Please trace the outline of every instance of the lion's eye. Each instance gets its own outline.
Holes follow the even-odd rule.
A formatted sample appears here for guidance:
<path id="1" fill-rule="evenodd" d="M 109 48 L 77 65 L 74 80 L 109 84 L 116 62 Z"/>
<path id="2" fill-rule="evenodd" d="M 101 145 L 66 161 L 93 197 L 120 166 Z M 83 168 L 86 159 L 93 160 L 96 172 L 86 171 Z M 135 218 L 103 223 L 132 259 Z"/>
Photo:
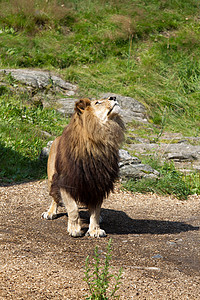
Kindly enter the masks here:
<path id="1" fill-rule="evenodd" d="M 95 104 L 96 105 L 101 103 L 102 102 L 96 101 Z"/>

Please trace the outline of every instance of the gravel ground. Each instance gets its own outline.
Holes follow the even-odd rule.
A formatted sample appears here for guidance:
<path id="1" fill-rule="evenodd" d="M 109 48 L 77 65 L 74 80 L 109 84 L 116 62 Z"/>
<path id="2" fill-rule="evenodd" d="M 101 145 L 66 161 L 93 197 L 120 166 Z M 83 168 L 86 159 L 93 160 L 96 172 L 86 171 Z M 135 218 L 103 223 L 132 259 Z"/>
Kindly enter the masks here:
<path id="1" fill-rule="evenodd" d="M 173 197 L 163 197 L 153 194 L 133 194 L 121 191 L 117 185 L 114 192 L 104 203 L 102 211 L 103 220 L 102 227 L 108 234 L 107 238 L 95 239 L 86 237 L 76 238 L 69 237 L 66 230 L 67 220 L 64 210 L 60 210 L 60 217 L 52 221 L 48 221 L 40 218 L 41 214 L 48 209 L 51 200 L 48 195 L 46 180 L 17 185 L 0 187 L 0 217 L 1 221 L 0 228 L 0 299 L 85 299 L 88 292 L 87 284 L 83 281 L 84 273 L 84 266 L 87 255 L 93 255 L 94 247 L 98 245 L 102 258 L 104 257 L 108 240 L 112 237 L 112 268 L 111 273 L 116 274 L 121 266 L 123 269 L 123 276 L 119 291 L 120 299 L 200 299 L 200 239 L 199 235 L 200 217 L 200 196 L 192 196 L 186 201 L 180 201 Z M 89 219 L 87 211 L 81 207 L 81 216 L 83 223 L 83 231 L 87 230 Z"/>

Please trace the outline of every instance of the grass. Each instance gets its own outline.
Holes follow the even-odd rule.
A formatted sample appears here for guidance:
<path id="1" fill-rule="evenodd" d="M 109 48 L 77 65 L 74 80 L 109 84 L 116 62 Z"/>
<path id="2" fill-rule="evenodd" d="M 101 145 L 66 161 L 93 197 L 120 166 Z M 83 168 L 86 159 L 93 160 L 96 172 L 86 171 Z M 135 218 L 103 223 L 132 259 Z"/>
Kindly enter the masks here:
<path id="1" fill-rule="evenodd" d="M 0 177 L 5 179 L 3 181 L 19 181 L 40 178 L 44 178 L 46 175 L 46 161 L 39 160 L 39 155 L 42 148 L 46 146 L 47 142 L 50 138 L 45 135 L 45 131 L 54 137 L 62 133 L 63 128 L 67 123 L 69 121 L 61 117 L 54 109 L 44 109 L 40 106 L 36 106 L 30 102 L 28 94 L 12 92 L 5 89 L 1 89 L 0 104 L 0 154 L 1 158 L 0 165 Z"/>
<path id="2" fill-rule="evenodd" d="M 97 97 L 103 92 L 112 92 L 133 97 L 141 102 L 146 106 L 152 126 L 151 130 L 156 131 L 157 138 L 163 129 L 164 118 L 164 130 L 181 133 L 187 136 L 199 136 L 200 130 L 200 66 L 199 13 L 200 5 L 198 0 L 182 0 L 178 1 L 154 0 L 111 0 L 107 1 L 95 0 L 71 0 L 67 1 L 45 0 L 38 1 L 18 0 L 1 0 L 0 5 L 0 68 L 39 68 L 53 70 L 60 74 L 67 80 L 78 84 L 81 96 Z M 55 136 L 61 133 L 65 122 L 63 118 L 53 110 L 30 105 L 30 97 L 18 92 L 14 82 L 9 83 L 17 91 L 11 94 L 5 85 L 0 85 L 1 141 L 1 155 L 10 157 L 10 168 L 2 159 L 0 173 L 5 178 L 16 180 L 27 178 L 38 178 L 45 176 L 45 171 L 44 167 L 38 172 L 38 155 L 48 139 L 40 132 L 46 131 Z M 148 132 L 149 128 L 143 129 L 136 126 L 135 130 L 138 135 L 143 135 L 144 131 Z M 23 163 L 27 171 L 23 172 Z M 16 161 L 21 161 L 20 167 Z M 134 128 L 134 124 L 129 125 Z"/>
<path id="3" fill-rule="evenodd" d="M 1 49 L 0 59 L 2 67 L 46 67 L 60 70 L 66 79 L 77 83 L 80 87 L 82 94 L 92 96 L 105 91 L 110 91 L 134 97 L 145 104 L 149 111 L 152 122 L 159 125 L 163 111 L 167 110 L 168 116 L 167 129 L 182 132 L 188 135 L 198 135 L 200 118 L 199 84 L 200 68 L 199 58 L 200 54 L 199 27 L 198 15 L 199 11 L 199 4 L 197 0 L 183 1 L 107 1 L 63 1 L 61 6 L 58 1 L 32 1 L 30 7 L 26 5 L 26 1 L 12 0 L 10 8 L 5 7 L 5 2 L 1 2 L 0 19 L 1 39 L 0 43 Z M 184 126 L 187 121 L 188 127 Z"/>
<path id="4" fill-rule="evenodd" d="M 160 173 L 160 178 L 146 179 L 144 178 L 140 180 L 135 180 L 131 179 L 123 184 L 123 187 L 133 192 L 147 193 L 148 192 L 155 193 L 163 195 L 169 194 L 170 195 L 175 195 L 178 199 L 182 200 L 186 200 L 189 195 L 194 194 L 200 194 L 200 177 L 198 173 L 193 173 L 186 175 L 184 175 L 180 172 L 176 170 L 174 164 L 166 162 L 163 164 L 159 163 L 161 161 L 151 157 L 145 160 L 144 162 L 150 165 Z"/>

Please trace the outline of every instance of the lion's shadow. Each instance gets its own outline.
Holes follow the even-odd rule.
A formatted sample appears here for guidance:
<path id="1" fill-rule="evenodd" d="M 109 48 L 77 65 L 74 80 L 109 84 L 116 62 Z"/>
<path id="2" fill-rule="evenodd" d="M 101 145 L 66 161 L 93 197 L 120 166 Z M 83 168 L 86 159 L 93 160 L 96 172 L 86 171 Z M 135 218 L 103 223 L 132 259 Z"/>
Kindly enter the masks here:
<path id="1" fill-rule="evenodd" d="M 101 214 L 102 219 L 101 228 L 105 230 L 107 234 L 166 234 L 173 234 L 190 231 L 194 231 L 199 230 L 199 228 L 183 222 L 173 221 L 168 221 L 149 219 L 133 219 L 128 216 L 125 212 L 109 209 L 102 209 Z M 89 224 L 89 214 L 87 210 L 80 210 L 80 216 L 85 227 Z M 65 214 L 61 214 L 57 216 L 60 217 Z"/>
<path id="2" fill-rule="evenodd" d="M 102 228 L 109 234 L 173 234 L 177 233 L 190 231 L 199 230 L 199 228 L 183 222 L 173 221 L 168 221 L 149 219 L 133 219 L 128 216 L 125 212 L 121 211 L 114 210 L 108 209 L 102 209 L 102 219 L 103 217 Z"/>

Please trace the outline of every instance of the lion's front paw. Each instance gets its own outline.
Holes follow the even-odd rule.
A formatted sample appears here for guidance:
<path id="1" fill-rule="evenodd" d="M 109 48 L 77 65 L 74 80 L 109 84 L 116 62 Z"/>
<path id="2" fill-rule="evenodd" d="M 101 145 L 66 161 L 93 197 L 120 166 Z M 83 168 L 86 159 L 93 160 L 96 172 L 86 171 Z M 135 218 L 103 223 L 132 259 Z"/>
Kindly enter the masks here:
<path id="1" fill-rule="evenodd" d="M 41 218 L 43 218 L 47 220 L 52 220 L 56 218 L 57 216 L 57 214 L 49 213 L 48 211 L 43 213 L 42 212 Z"/>
<path id="2" fill-rule="evenodd" d="M 89 230 L 87 231 L 85 235 L 87 236 L 96 237 L 106 237 L 106 232 L 103 230 L 99 228 L 91 230 Z"/>
<path id="3" fill-rule="evenodd" d="M 69 222 L 68 226 L 68 230 L 67 228 L 69 235 L 71 235 L 73 237 L 78 237 L 82 236 L 81 227 L 80 225 L 75 223 L 76 224 L 71 223 L 71 225 Z"/>

